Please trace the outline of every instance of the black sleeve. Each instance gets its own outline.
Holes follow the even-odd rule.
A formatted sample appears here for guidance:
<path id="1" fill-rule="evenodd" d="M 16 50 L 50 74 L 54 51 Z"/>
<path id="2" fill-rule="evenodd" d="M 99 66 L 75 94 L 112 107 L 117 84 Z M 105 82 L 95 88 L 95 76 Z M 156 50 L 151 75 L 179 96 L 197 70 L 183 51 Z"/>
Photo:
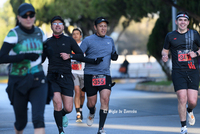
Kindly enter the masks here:
<path id="1" fill-rule="evenodd" d="M 82 60 L 84 56 L 82 51 L 74 39 L 72 38 L 71 42 L 72 40 L 72 48 L 71 46 L 72 51 L 76 54 L 71 54 L 71 58 L 75 60 L 81 61 Z"/>
<path id="2" fill-rule="evenodd" d="M 48 58 L 49 53 L 48 55 L 49 51 L 48 53 L 49 49 L 49 48 L 46 41 L 45 43 L 44 41 L 43 45 L 43 49 L 42 60 L 42 64 L 45 60 L 47 56 Z"/>
<path id="3" fill-rule="evenodd" d="M 72 49 L 75 54 L 69 54 L 71 55 L 71 59 L 83 62 L 85 62 L 93 64 L 98 64 L 102 61 L 103 57 L 99 57 L 95 59 L 88 58 L 84 57 L 82 50 L 80 48 L 74 39 L 72 37 Z"/>
<path id="4" fill-rule="evenodd" d="M 21 61 L 24 60 L 24 54 L 10 55 L 9 54 L 10 51 L 13 47 L 13 45 L 6 42 L 4 42 L 0 51 L 0 63 L 16 63 Z"/>
<path id="5" fill-rule="evenodd" d="M 170 46 L 169 35 L 169 33 L 168 33 L 165 38 L 165 40 L 163 48 L 169 50 Z"/>
<path id="6" fill-rule="evenodd" d="M 194 31 L 194 39 L 195 43 L 199 48 L 200 46 L 200 37 L 199 33 L 195 30 Z"/>

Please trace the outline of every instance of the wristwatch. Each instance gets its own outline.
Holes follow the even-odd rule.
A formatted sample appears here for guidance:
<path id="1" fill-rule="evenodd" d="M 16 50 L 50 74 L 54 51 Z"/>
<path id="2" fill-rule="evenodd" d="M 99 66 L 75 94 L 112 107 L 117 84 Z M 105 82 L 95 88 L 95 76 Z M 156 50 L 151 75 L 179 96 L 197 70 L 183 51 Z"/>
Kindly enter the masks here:
<path id="1" fill-rule="evenodd" d="M 198 58 L 199 54 L 196 50 L 196 52 L 195 52 Z"/>
<path id="2" fill-rule="evenodd" d="M 71 60 L 73 57 L 73 55 L 71 53 L 70 56 Z"/>

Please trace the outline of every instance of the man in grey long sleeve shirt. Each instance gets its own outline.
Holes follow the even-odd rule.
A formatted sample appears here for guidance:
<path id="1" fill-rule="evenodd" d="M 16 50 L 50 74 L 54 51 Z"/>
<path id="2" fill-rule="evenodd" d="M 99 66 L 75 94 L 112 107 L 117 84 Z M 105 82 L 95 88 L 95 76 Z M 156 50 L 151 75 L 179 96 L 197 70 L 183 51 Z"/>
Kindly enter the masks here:
<path id="1" fill-rule="evenodd" d="M 85 38 L 82 43 L 80 47 L 81 49 L 85 54 L 87 58 L 92 58 L 94 59 L 98 57 L 103 57 L 103 61 L 99 64 L 98 65 L 87 63 L 85 64 L 84 75 L 84 84 L 87 95 L 87 106 L 90 112 L 88 116 L 87 121 L 88 126 L 92 126 L 93 122 L 96 108 L 95 107 L 97 100 L 97 93 L 99 90 L 101 106 L 99 113 L 100 116 L 98 133 L 96 134 L 105 134 L 105 132 L 103 129 L 105 121 L 107 116 L 109 104 L 109 100 L 111 92 L 111 82 L 112 84 L 110 73 L 110 65 L 111 59 L 113 60 L 117 60 L 118 56 L 115 47 L 114 42 L 112 38 L 106 35 L 108 22 L 105 18 L 101 17 L 100 17 L 96 19 L 94 23 L 95 23 L 94 27 L 96 31 L 96 33 L 92 35 Z"/>

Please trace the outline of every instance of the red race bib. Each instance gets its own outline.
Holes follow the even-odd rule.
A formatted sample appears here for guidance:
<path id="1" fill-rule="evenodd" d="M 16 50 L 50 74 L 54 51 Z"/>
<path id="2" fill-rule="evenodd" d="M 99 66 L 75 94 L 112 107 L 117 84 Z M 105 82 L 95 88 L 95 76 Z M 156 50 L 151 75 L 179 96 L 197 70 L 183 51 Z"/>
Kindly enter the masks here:
<path id="1" fill-rule="evenodd" d="M 82 65 L 81 64 L 76 62 L 72 62 L 71 66 L 72 70 L 81 70 L 82 69 Z"/>
<path id="2" fill-rule="evenodd" d="M 188 55 L 188 51 L 184 50 L 180 51 L 182 50 L 178 50 L 178 61 L 181 62 L 187 61 L 191 61 L 192 59 L 190 55 Z"/>
<path id="3" fill-rule="evenodd" d="M 106 76 L 104 75 L 94 75 L 92 79 L 92 86 L 101 86 L 106 85 Z"/>

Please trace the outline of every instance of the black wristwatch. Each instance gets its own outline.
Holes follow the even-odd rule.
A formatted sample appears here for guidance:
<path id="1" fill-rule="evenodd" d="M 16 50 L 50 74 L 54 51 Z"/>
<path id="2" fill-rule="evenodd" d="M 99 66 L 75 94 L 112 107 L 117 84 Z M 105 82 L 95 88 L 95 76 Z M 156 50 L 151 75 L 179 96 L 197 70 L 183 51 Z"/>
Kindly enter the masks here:
<path id="1" fill-rule="evenodd" d="M 198 58 L 199 54 L 196 50 L 196 52 L 195 52 Z"/>

